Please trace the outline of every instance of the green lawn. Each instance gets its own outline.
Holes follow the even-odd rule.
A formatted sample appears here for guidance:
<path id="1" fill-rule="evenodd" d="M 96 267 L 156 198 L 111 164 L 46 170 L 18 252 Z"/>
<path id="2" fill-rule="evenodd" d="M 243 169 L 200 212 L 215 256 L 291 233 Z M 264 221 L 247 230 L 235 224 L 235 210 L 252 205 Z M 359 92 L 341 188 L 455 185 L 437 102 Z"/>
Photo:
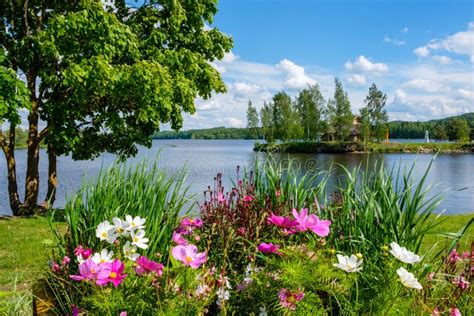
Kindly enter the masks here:
<path id="1" fill-rule="evenodd" d="M 26 289 L 42 272 L 47 266 L 47 261 L 48 255 L 51 251 L 52 237 L 46 218 L 39 217 L 33 218 L 16 218 L 12 219 L 4 218 L 0 218 L 0 291 L 9 291 L 16 285 L 16 289 Z"/>

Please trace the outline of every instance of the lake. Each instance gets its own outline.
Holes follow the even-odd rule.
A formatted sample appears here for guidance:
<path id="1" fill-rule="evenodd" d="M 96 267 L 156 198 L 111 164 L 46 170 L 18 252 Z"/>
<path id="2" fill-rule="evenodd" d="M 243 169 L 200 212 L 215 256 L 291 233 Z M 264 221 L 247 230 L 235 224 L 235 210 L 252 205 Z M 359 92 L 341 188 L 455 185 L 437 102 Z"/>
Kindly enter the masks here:
<path id="1" fill-rule="evenodd" d="M 132 165 L 144 159 L 152 160 L 158 158 L 158 164 L 168 172 L 173 173 L 187 168 L 189 173 L 187 180 L 193 193 L 200 193 L 213 183 L 213 178 L 217 172 L 223 173 L 225 178 L 234 177 L 237 164 L 243 167 L 252 165 L 257 156 L 265 157 L 260 153 L 256 153 L 252 151 L 254 141 L 249 140 L 155 140 L 151 149 L 141 148 L 137 156 L 128 160 Z M 446 209 L 446 213 L 455 213 L 474 212 L 474 155 L 468 154 L 443 154 L 436 157 L 428 177 L 428 182 L 436 186 L 431 191 L 432 196 L 442 194 L 446 197 L 437 211 Z M 400 163 L 402 167 L 409 168 L 416 161 L 415 176 L 419 178 L 424 172 L 434 155 L 426 154 L 347 154 L 282 154 L 281 159 L 294 159 L 295 165 L 303 171 L 328 168 L 333 163 L 338 163 L 350 168 L 356 167 L 361 163 L 370 167 L 378 160 L 383 162 L 388 169 Z M 115 156 L 108 154 L 104 154 L 92 161 L 74 161 L 69 157 L 59 157 L 58 162 L 58 181 L 59 185 L 55 207 L 63 207 L 68 199 L 82 184 L 85 180 L 92 181 L 100 169 L 110 166 L 115 160 Z M 11 214 L 8 199 L 5 161 L 2 155 L 0 162 L 0 214 Z M 19 189 L 23 192 L 26 166 L 26 150 L 16 150 Z M 40 174 L 41 184 L 40 197 L 44 198 L 46 189 L 45 180 L 47 176 L 47 160 L 46 153 L 42 150 L 40 158 Z"/>

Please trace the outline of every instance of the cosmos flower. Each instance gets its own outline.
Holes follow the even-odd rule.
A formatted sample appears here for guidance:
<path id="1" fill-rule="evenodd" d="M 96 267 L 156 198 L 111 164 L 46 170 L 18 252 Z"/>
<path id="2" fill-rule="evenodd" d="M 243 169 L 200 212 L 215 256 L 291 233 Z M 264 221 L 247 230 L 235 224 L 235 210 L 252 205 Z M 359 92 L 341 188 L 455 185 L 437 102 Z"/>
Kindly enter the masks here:
<path id="1" fill-rule="evenodd" d="M 98 225 L 96 231 L 96 235 L 100 240 L 104 240 L 110 243 L 112 243 L 117 239 L 118 235 L 115 230 L 115 227 L 108 222 L 109 221 L 104 221 Z"/>
<path id="2" fill-rule="evenodd" d="M 142 249 L 147 249 L 148 247 L 147 242 L 150 240 L 147 238 L 145 238 L 145 231 L 143 230 L 139 230 L 138 232 L 132 231 L 131 230 L 130 234 L 132 241 L 132 245 Z"/>
<path id="3" fill-rule="evenodd" d="M 156 273 L 156 275 L 161 276 L 163 272 L 164 267 L 163 264 L 153 261 L 144 256 L 140 256 L 136 262 L 137 266 L 135 270 L 136 273 L 141 276 L 144 275 L 151 273 Z"/>
<path id="4" fill-rule="evenodd" d="M 131 245 L 130 242 L 131 241 L 127 241 L 123 247 L 123 253 L 126 258 L 132 261 L 134 261 L 141 256 L 137 252 L 137 248 L 135 245 Z"/>
<path id="5" fill-rule="evenodd" d="M 197 269 L 204 263 L 207 261 L 207 257 L 206 252 L 197 253 L 199 252 L 196 246 L 192 244 L 182 245 L 175 246 L 172 250 L 172 256 L 177 260 L 181 261 L 185 266 L 189 266 L 193 269 Z"/>
<path id="6" fill-rule="evenodd" d="M 419 256 L 403 247 L 402 247 L 395 242 L 390 243 L 391 248 L 390 253 L 396 258 L 401 261 L 405 263 L 412 264 L 419 262 L 421 259 Z"/>
<path id="7" fill-rule="evenodd" d="M 339 262 L 332 265 L 334 266 L 345 271 L 349 273 L 356 272 L 358 272 L 362 270 L 362 266 L 363 260 L 354 255 L 349 256 L 337 254 L 338 261 Z"/>
<path id="8" fill-rule="evenodd" d="M 95 253 L 91 258 L 91 260 L 98 264 L 106 262 L 113 262 L 114 259 L 113 258 L 114 252 L 112 251 L 107 251 L 107 249 L 103 249 L 100 253 Z"/>
<path id="9" fill-rule="evenodd" d="M 260 243 L 257 248 L 258 250 L 259 251 L 265 254 L 267 254 L 274 253 L 279 254 L 279 251 L 280 245 L 275 245 L 272 243 Z"/>
<path id="10" fill-rule="evenodd" d="M 415 289 L 420 290 L 422 289 L 422 285 L 418 282 L 417 278 L 415 278 L 413 274 L 409 272 L 405 269 L 405 268 L 401 267 L 396 271 L 400 278 L 401 283 L 406 287 Z"/>

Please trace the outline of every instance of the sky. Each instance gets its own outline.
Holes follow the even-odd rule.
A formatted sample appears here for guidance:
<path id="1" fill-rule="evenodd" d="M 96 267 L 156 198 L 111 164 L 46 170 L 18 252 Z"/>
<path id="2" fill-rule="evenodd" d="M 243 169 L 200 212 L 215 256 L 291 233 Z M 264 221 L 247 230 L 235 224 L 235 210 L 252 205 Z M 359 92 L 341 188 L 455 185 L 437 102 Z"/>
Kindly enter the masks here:
<path id="1" fill-rule="evenodd" d="M 294 97 L 299 90 L 311 84 L 318 84 L 326 98 L 331 98 L 334 92 L 334 78 L 338 77 L 343 83 L 350 98 L 353 112 L 357 113 L 363 105 L 370 85 L 374 83 L 388 96 L 387 109 L 391 120 L 426 120 L 445 117 L 474 111 L 474 5 L 472 1 L 406 0 L 391 1 L 377 0 L 325 0 L 219 0 L 219 11 L 210 27 L 215 27 L 234 38 L 234 49 L 220 61 L 213 62 L 213 66 L 220 71 L 227 87 L 228 93 L 215 95 L 209 100 L 196 100 L 197 109 L 195 115 L 185 115 L 184 129 L 213 127 L 217 126 L 242 127 L 246 126 L 246 108 L 250 99 L 259 111 L 265 101 L 269 101 L 274 93 L 283 90 Z"/>

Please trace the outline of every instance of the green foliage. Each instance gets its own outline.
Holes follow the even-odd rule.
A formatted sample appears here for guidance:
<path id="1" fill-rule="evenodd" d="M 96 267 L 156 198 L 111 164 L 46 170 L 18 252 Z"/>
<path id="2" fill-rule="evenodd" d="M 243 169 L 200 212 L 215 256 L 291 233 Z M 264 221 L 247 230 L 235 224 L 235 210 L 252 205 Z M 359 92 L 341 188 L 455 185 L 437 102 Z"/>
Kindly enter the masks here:
<path id="1" fill-rule="evenodd" d="M 247 112 L 247 128 L 252 130 L 256 139 L 258 136 L 258 132 L 259 122 L 258 113 L 256 107 L 251 104 L 253 103 L 249 100 Z"/>
<path id="2" fill-rule="evenodd" d="M 366 107 L 369 115 L 371 134 L 379 143 L 385 138 L 388 120 L 388 114 L 385 108 L 385 105 L 387 100 L 387 96 L 378 89 L 375 84 L 371 84 L 373 85 L 369 89 L 369 93 L 365 100 Z"/>
<path id="3" fill-rule="evenodd" d="M 86 184 L 79 191 L 68 203 L 65 208 L 65 219 L 69 228 L 68 233 L 65 237 L 60 233 L 56 234 L 60 248 L 60 255 L 71 255 L 74 248 L 79 245 L 86 245 L 94 249 L 98 249 L 99 241 L 95 236 L 95 228 L 103 221 L 110 220 L 114 217 L 124 218 L 126 214 L 146 218 L 146 234 L 153 237 L 150 241 L 148 249 L 141 254 L 151 257 L 158 252 L 166 259 L 170 249 L 172 232 L 178 224 L 179 215 L 191 207 L 190 198 L 187 194 L 188 188 L 184 186 L 185 172 L 181 172 L 173 175 L 168 174 L 158 168 L 157 162 L 149 163 L 143 162 L 134 167 L 130 167 L 123 164 L 117 164 L 100 173 L 94 183 Z"/>
<path id="4" fill-rule="evenodd" d="M 252 129 L 246 128 L 237 128 L 215 127 L 216 128 L 202 129 L 197 129 L 175 132 L 177 131 L 164 131 L 153 134 L 152 138 L 155 139 L 255 139 L 255 135 L 254 132 L 256 131 L 259 139 L 263 138 L 262 132 L 261 128 Z"/>
<path id="5" fill-rule="evenodd" d="M 370 115 L 369 111 L 367 107 L 364 107 L 360 109 L 360 131 L 365 144 L 370 140 L 371 130 L 371 126 Z"/>
<path id="6" fill-rule="evenodd" d="M 468 126 L 470 129 L 470 139 L 474 139 L 474 113 L 467 113 L 462 115 L 450 117 L 444 119 L 427 121 L 428 122 L 414 122 L 394 121 L 389 123 L 389 133 L 391 138 L 424 138 L 426 129 L 428 130 L 431 138 L 441 140 L 455 140 L 459 139 L 457 133 L 458 127 L 462 125 L 464 130 L 461 134 L 469 134 L 465 125 L 460 121 L 458 119 L 466 121 Z M 454 124 L 456 128 L 452 128 Z"/>
<path id="7" fill-rule="evenodd" d="M 345 92 L 342 84 L 340 80 L 336 78 L 335 81 L 335 88 L 334 99 L 328 102 L 328 108 L 329 124 L 333 127 L 333 131 L 339 141 L 344 141 L 349 135 L 350 130 L 352 126 L 353 119 L 353 115 L 351 111 L 351 107 L 350 102 L 348 98 L 347 92 Z"/>
<path id="8" fill-rule="evenodd" d="M 301 124 L 304 129 L 304 137 L 308 140 L 315 140 L 318 136 L 320 137 L 325 133 L 326 127 L 323 119 L 323 115 L 325 112 L 325 101 L 318 85 L 314 85 L 300 91 L 295 102 L 301 122 Z"/>

